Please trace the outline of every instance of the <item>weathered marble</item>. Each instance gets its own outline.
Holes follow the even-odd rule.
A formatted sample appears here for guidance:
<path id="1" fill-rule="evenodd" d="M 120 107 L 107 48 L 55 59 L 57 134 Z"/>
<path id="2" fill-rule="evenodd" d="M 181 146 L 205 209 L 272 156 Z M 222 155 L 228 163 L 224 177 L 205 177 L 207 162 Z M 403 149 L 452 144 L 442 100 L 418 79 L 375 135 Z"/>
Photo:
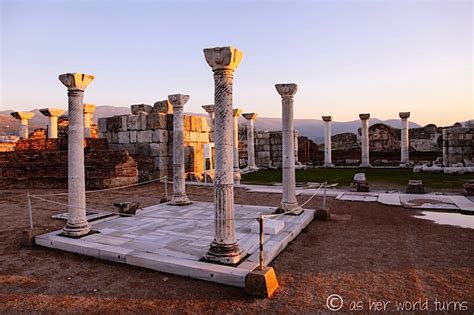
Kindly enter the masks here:
<path id="1" fill-rule="evenodd" d="M 31 112 L 12 112 L 11 115 L 12 116 L 16 119 L 20 120 L 19 137 L 23 139 L 28 139 L 29 132 L 28 131 L 28 122 L 33 116 L 34 118 L 35 113 Z"/>
<path id="2" fill-rule="evenodd" d="M 245 113 L 241 115 L 247 120 L 247 145 L 248 159 L 247 168 L 251 170 L 256 170 L 258 169 L 255 162 L 255 147 L 254 122 L 257 116 L 257 113 Z"/>
<path id="3" fill-rule="evenodd" d="M 215 160 L 215 183 L 214 198 L 215 220 L 215 236 L 205 257 L 206 260 L 213 262 L 230 265 L 236 264 L 245 257 L 246 252 L 239 247 L 236 240 L 234 215 L 234 189 L 233 166 L 233 108 L 232 104 L 233 86 L 233 74 L 242 59 L 242 52 L 235 48 L 231 47 L 214 48 L 204 49 L 205 59 L 214 72 L 215 92 Z"/>
<path id="4" fill-rule="evenodd" d="M 93 115 L 96 109 L 96 105 L 94 104 L 84 104 L 83 108 L 84 120 L 84 137 L 86 138 L 90 138 L 91 136 L 91 126 L 93 123 Z"/>
<path id="5" fill-rule="evenodd" d="M 324 152 L 324 163 L 323 167 L 334 167 L 333 163 L 332 162 L 332 147 L 331 138 L 332 134 L 331 129 L 332 116 L 322 116 L 322 118 L 324 122 L 324 137 L 325 141 Z"/>
<path id="6" fill-rule="evenodd" d="M 50 139 L 54 139 L 58 138 L 58 118 L 64 113 L 64 109 L 50 108 L 44 108 L 39 110 L 43 115 L 49 118 L 48 123 L 48 138 Z"/>
<path id="7" fill-rule="evenodd" d="M 369 124 L 370 114 L 366 113 L 368 114 L 361 114 L 359 115 L 361 122 L 361 162 L 360 167 L 371 167 L 369 157 Z"/>
<path id="8" fill-rule="evenodd" d="M 59 80 L 68 88 L 68 113 L 69 117 L 68 134 L 68 221 L 63 229 L 63 233 L 70 236 L 81 236 L 89 233 L 90 227 L 86 217 L 85 179 L 84 162 L 84 145 L 83 147 L 84 135 L 83 106 L 84 90 L 94 78 L 94 76 L 80 73 L 67 73 L 59 76 Z"/>
<path id="9" fill-rule="evenodd" d="M 202 107 L 208 114 L 208 125 L 209 123 L 211 133 L 214 132 L 215 111 L 215 105 L 202 105 Z"/>
<path id="10" fill-rule="evenodd" d="M 239 153 L 239 143 L 238 134 L 239 126 L 238 119 L 242 112 L 242 110 L 240 109 L 234 109 L 233 112 L 233 145 L 234 149 L 233 154 L 234 179 L 234 183 L 236 184 L 240 184 L 241 176 L 240 172 Z"/>
<path id="11" fill-rule="evenodd" d="M 291 83 L 286 84 L 276 84 L 275 87 L 277 91 L 281 96 L 282 100 L 282 186 L 283 184 L 282 200 L 280 208 L 280 212 L 292 211 L 299 207 L 296 197 L 295 161 L 294 146 L 293 107 L 294 102 L 293 98 L 298 89 L 297 84 Z"/>
<path id="12" fill-rule="evenodd" d="M 400 145 L 401 153 L 400 166 L 405 167 L 405 166 L 409 166 L 409 126 L 408 119 L 410 116 L 410 112 L 401 112 L 400 111 L 399 116 L 401 119 L 401 140 Z"/>
<path id="13" fill-rule="evenodd" d="M 191 203 L 186 195 L 185 188 L 185 180 L 184 135 L 183 108 L 189 99 L 189 95 L 176 94 L 174 95 L 169 95 L 168 99 L 173 106 L 174 111 L 173 120 L 173 197 L 171 204 L 180 206 L 189 204 Z"/>

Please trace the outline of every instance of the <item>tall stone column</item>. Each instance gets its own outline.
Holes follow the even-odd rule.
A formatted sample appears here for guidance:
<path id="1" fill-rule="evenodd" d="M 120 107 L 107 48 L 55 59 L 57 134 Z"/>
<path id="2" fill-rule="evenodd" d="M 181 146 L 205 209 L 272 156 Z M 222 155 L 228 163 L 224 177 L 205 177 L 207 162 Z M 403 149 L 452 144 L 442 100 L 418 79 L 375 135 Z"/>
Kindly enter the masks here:
<path id="1" fill-rule="evenodd" d="M 215 166 L 214 202 L 215 216 L 215 236 L 205 257 L 209 261 L 229 265 L 235 265 L 247 254 L 238 246 L 235 234 L 234 209 L 233 144 L 233 103 L 232 99 L 233 89 L 233 74 L 242 59 L 242 52 L 235 48 L 231 47 L 214 48 L 204 49 L 205 59 L 214 72 L 215 92 L 215 155 L 216 159 Z"/>
<path id="2" fill-rule="evenodd" d="M 370 114 L 366 113 L 368 114 L 359 114 L 359 116 L 361 120 L 361 162 L 360 167 L 371 167 L 369 159 L 369 124 Z"/>
<path id="3" fill-rule="evenodd" d="M 299 207 L 296 197 L 296 185 L 294 141 L 293 112 L 293 97 L 296 93 L 298 89 L 298 84 L 290 83 L 288 84 L 277 84 L 275 85 L 277 92 L 281 95 L 282 101 L 282 183 L 283 189 L 281 206 L 276 212 L 284 212 L 294 210 Z"/>
<path id="4" fill-rule="evenodd" d="M 399 116 L 401 119 L 401 141 L 400 145 L 401 151 L 401 155 L 400 166 L 404 167 L 409 166 L 409 128 L 408 119 L 410 116 L 410 112 L 401 112 L 400 111 Z"/>
<path id="5" fill-rule="evenodd" d="M 84 104 L 83 110 L 84 118 L 84 137 L 86 138 L 90 138 L 91 136 L 91 125 L 93 122 L 93 115 L 96 109 L 96 105 L 92 104 Z"/>
<path id="6" fill-rule="evenodd" d="M 69 118 L 68 133 L 68 219 L 66 225 L 63 229 L 63 234 L 74 237 L 81 236 L 90 233 L 90 226 L 87 220 L 86 215 L 85 181 L 84 158 L 84 135 L 83 106 L 84 90 L 90 83 L 94 79 L 93 75 L 77 73 L 67 73 L 59 76 L 59 80 L 68 88 L 68 114 Z"/>
<path id="7" fill-rule="evenodd" d="M 171 202 L 172 205 L 180 205 L 178 206 L 186 205 L 191 203 L 186 195 L 185 188 L 185 180 L 184 135 L 183 108 L 189 99 L 189 95 L 176 94 L 174 95 L 169 95 L 168 99 L 173 106 L 174 110 L 173 121 L 173 198 Z"/>
<path id="8" fill-rule="evenodd" d="M 254 122 L 257 116 L 257 113 L 245 113 L 241 115 L 246 119 L 247 119 L 247 143 L 248 163 L 247 168 L 251 170 L 256 170 L 258 169 L 255 162 L 255 145 L 254 126 Z"/>
<path id="9" fill-rule="evenodd" d="M 233 157 L 234 175 L 234 183 L 236 184 L 240 184 L 241 176 L 240 172 L 239 153 L 239 141 L 238 137 L 239 133 L 239 124 L 238 119 L 243 110 L 240 109 L 234 109 L 233 112 L 233 141 L 234 149 L 233 153 L 234 153 Z"/>
<path id="10" fill-rule="evenodd" d="M 59 138 L 58 137 L 58 118 L 64 113 L 64 109 L 48 108 L 44 108 L 39 110 L 43 115 L 49 118 L 48 125 L 48 138 L 53 139 Z"/>
<path id="11" fill-rule="evenodd" d="M 324 122 L 324 136 L 325 144 L 324 149 L 325 147 L 324 154 L 325 152 L 324 159 L 324 163 L 323 167 L 334 167 L 334 166 L 332 162 L 332 142 L 331 140 L 332 132 L 331 128 L 332 116 L 322 116 L 322 118 Z"/>
<path id="12" fill-rule="evenodd" d="M 23 139 L 28 139 L 29 134 L 28 129 L 28 122 L 33 116 L 34 118 L 35 113 L 31 112 L 12 112 L 11 115 L 16 119 L 20 120 L 19 137 Z"/>

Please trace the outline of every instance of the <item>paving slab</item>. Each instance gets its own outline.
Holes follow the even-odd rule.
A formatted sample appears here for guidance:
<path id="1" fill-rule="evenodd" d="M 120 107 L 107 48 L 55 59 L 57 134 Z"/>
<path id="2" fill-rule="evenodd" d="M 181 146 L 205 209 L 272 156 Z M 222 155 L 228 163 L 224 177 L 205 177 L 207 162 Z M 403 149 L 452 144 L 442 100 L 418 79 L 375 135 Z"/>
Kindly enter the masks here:
<path id="1" fill-rule="evenodd" d="M 117 216 L 102 220 L 98 223 L 91 222 L 92 228 L 98 233 L 75 239 L 60 236 L 61 231 L 50 232 L 36 237 L 36 243 L 41 246 L 73 252 L 115 262 L 128 264 L 199 279 L 241 287 L 245 286 L 245 276 L 257 266 L 259 251 L 259 234 L 251 232 L 251 226 L 261 214 L 272 214 L 277 208 L 266 206 L 235 205 L 235 214 L 236 238 L 239 245 L 247 251 L 249 256 L 236 267 L 224 266 L 200 261 L 208 249 L 214 237 L 214 203 L 195 202 L 191 205 L 178 207 L 165 203 L 145 208 L 139 214 L 129 217 L 121 217 Z M 315 211 L 307 208 L 300 216 L 282 215 L 270 219 L 278 229 L 273 229 L 274 234 L 264 234 L 264 260 L 267 265 L 313 220 Z"/>

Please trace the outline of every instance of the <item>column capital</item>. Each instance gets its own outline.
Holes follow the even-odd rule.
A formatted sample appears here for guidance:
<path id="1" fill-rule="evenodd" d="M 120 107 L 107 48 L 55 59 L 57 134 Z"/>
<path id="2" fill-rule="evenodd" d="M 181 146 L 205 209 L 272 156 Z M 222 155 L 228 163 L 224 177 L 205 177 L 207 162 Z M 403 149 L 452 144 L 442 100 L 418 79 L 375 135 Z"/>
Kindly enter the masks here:
<path id="1" fill-rule="evenodd" d="M 245 119 L 250 120 L 254 120 L 256 119 L 258 114 L 256 113 L 243 113 L 242 115 Z"/>
<path id="2" fill-rule="evenodd" d="M 275 87 L 278 93 L 283 97 L 287 97 L 294 96 L 298 90 L 298 85 L 294 83 L 287 83 L 283 84 L 275 84 Z"/>
<path id="3" fill-rule="evenodd" d="M 35 113 L 31 112 L 12 112 L 11 115 L 12 116 L 16 119 L 20 120 L 24 119 L 28 120 L 35 116 Z"/>
<path id="4" fill-rule="evenodd" d="M 332 121 L 332 116 L 322 116 L 322 120 L 326 122 L 328 122 Z"/>
<path id="5" fill-rule="evenodd" d="M 55 108 L 43 108 L 38 110 L 45 116 L 50 117 L 58 117 L 62 115 L 65 111 L 66 110 Z"/>
<path id="6" fill-rule="evenodd" d="M 360 120 L 366 120 L 370 119 L 370 114 L 368 113 L 361 113 L 363 114 L 359 114 Z"/>
<path id="7" fill-rule="evenodd" d="M 78 73 L 65 73 L 67 74 L 63 74 L 59 75 L 59 79 L 68 89 L 69 90 L 85 90 L 86 87 L 93 81 L 95 77 L 93 75 Z"/>
<path id="8" fill-rule="evenodd" d="M 410 112 L 399 112 L 399 117 L 402 119 L 408 119 L 410 116 Z"/>
<path id="9" fill-rule="evenodd" d="M 96 105 L 95 104 L 85 103 L 83 105 L 83 112 L 86 113 L 94 113 L 96 109 Z"/>
<path id="10" fill-rule="evenodd" d="M 202 107 L 208 114 L 216 112 L 215 111 L 215 105 L 209 104 L 211 105 L 202 105 Z"/>
<path id="11" fill-rule="evenodd" d="M 222 47 L 208 48 L 204 49 L 205 58 L 207 62 L 213 71 L 226 70 L 230 70 L 234 71 L 237 67 L 242 59 L 243 55 L 241 51 L 234 47 L 226 46 L 228 47 Z"/>
<path id="12" fill-rule="evenodd" d="M 173 106 L 174 107 L 183 107 L 188 101 L 190 96 L 189 95 L 179 94 L 175 94 L 171 95 L 168 95 L 168 99 Z"/>
<path id="13" fill-rule="evenodd" d="M 240 109 L 233 109 L 233 114 L 234 118 L 236 116 L 240 116 L 242 114 L 242 110 Z"/>

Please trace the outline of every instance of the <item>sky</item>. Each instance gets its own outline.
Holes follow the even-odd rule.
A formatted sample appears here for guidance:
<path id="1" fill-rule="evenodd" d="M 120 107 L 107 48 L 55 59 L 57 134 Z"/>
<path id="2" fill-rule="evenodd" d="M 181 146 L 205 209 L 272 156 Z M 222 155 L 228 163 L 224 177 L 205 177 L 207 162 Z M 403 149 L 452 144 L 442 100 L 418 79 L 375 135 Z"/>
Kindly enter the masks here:
<path id="1" fill-rule="evenodd" d="M 78 72 L 93 74 L 96 78 L 85 91 L 85 102 L 100 105 L 128 106 L 132 104 L 151 104 L 175 93 L 190 94 L 190 99 L 184 110 L 188 112 L 203 112 L 201 105 L 214 103 L 212 70 L 204 59 L 203 48 L 233 46 L 243 51 L 244 56 L 234 75 L 234 107 L 266 117 L 281 117 L 281 99 L 274 87 L 275 83 L 298 83 L 299 89 L 295 96 L 294 111 L 295 118 L 320 119 L 322 115 L 332 115 L 335 121 L 349 121 L 358 119 L 358 114 L 366 112 L 379 119 L 395 119 L 400 111 L 410 111 L 412 121 L 422 124 L 434 123 L 441 126 L 474 118 L 473 87 L 473 1 L 277 1 L 171 1 L 16 1 L 0 0 L 1 19 L 0 110 L 26 110 L 45 107 L 67 108 L 67 90 L 58 80 L 59 73 Z"/>

